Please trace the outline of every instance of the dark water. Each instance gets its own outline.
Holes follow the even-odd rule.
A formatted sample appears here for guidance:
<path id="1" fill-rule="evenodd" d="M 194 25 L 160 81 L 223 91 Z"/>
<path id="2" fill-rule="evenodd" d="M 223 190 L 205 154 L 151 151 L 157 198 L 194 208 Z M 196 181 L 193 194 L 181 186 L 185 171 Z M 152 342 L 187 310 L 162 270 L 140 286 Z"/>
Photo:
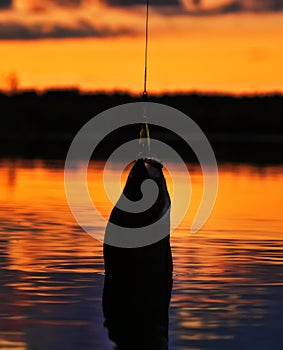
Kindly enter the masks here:
<path id="1" fill-rule="evenodd" d="M 174 282 L 170 313 L 170 349 L 210 350 L 233 349 L 283 349 L 283 255 L 282 251 L 283 237 L 283 167 L 256 167 L 244 165 L 227 165 L 221 167 L 218 199 L 211 217 L 202 230 L 196 234 L 189 233 L 189 220 L 184 222 L 171 236 L 174 261 Z M 86 349 L 106 350 L 112 348 L 103 325 L 101 302 L 104 269 L 102 255 L 102 244 L 83 232 L 72 217 L 65 199 L 63 180 L 63 164 L 58 162 L 24 161 L 3 160 L 0 165 L 1 177 L 0 204 L 1 225 L 0 248 L 0 349 Z M 201 186 L 201 175 L 198 169 L 192 165 L 191 180 L 197 202 Z M 106 217 L 111 208 L 102 195 L 96 192 L 97 199 Z M 93 179 L 102 174 L 101 164 L 93 163 L 90 170 Z M 97 230 L 102 232 L 103 228 L 98 222 Z"/>

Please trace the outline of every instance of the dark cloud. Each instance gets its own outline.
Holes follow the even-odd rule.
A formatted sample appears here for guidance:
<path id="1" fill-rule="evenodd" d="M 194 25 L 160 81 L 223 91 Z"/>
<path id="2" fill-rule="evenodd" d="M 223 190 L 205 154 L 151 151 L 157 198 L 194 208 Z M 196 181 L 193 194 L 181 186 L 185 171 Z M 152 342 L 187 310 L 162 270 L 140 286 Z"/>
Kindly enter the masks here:
<path id="1" fill-rule="evenodd" d="M 56 4 L 60 6 L 80 6 L 83 1 L 84 0 L 48 0 L 51 2 Z"/>
<path id="2" fill-rule="evenodd" d="M 253 0 L 252 3 L 252 10 L 261 12 L 268 11 L 274 11 L 272 12 L 282 11 L 283 9 L 283 1 L 281 0 Z M 242 0 L 242 2 L 245 7 L 245 1 Z"/>
<path id="3" fill-rule="evenodd" d="M 104 0 L 104 3 L 108 4 L 106 5 L 126 7 L 127 6 L 141 5 L 145 5 L 146 4 L 146 0 Z M 179 6 L 180 1 L 178 0 L 152 0 L 154 1 L 150 1 L 150 6 Z"/>
<path id="4" fill-rule="evenodd" d="M 253 13 L 262 12 L 275 12 L 283 10 L 283 0 L 232 0 L 228 3 L 226 2 L 222 5 L 217 6 L 213 8 L 206 8 L 205 5 L 209 2 L 204 2 L 201 0 L 192 0 L 191 3 L 196 5 L 196 11 L 191 11 L 191 12 L 199 15 L 204 14 L 202 15 L 213 14 L 222 14 L 242 12 L 255 12 Z M 187 4 L 191 1 L 187 0 Z"/>
<path id="5" fill-rule="evenodd" d="M 12 6 L 12 0 L 0 0 L 0 9 L 4 9 L 9 8 Z"/>
<path id="6" fill-rule="evenodd" d="M 164 7 L 174 7 L 174 11 L 172 11 L 172 14 L 176 14 L 177 11 L 181 14 L 200 15 L 208 15 L 232 13 L 243 12 L 274 12 L 283 10 L 283 0 L 232 0 L 229 2 L 226 1 L 219 5 L 211 8 L 211 4 L 209 1 L 197 0 L 150 0 L 150 6 L 153 7 L 160 8 L 160 11 L 165 14 L 170 15 L 170 11 L 161 9 Z M 136 5 L 145 5 L 147 0 L 103 0 L 106 5 L 113 6 L 119 6 L 124 7 Z"/>
<path id="7" fill-rule="evenodd" d="M 95 37 L 111 37 L 125 35 L 134 35 L 135 31 L 125 28 L 112 29 L 108 28 L 97 28 L 88 22 L 84 21 L 80 21 L 74 26 L 63 24 L 59 24 L 47 25 L 43 23 L 39 23 L 32 25 L 27 25 L 22 23 L 12 22 L 0 23 L 0 39 L 5 40 L 28 40 L 43 39 L 54 38 L 58 39 L 63 38 L 72 38 Z"/>

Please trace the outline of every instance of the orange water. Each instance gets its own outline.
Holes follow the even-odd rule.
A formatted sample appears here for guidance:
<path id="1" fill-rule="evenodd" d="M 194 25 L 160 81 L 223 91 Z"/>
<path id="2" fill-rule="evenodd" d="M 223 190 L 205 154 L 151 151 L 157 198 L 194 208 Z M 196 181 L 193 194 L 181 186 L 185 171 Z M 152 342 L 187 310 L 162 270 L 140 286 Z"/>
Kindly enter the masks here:
<path id="1" fill-rule="evenodd" d="M 173 234 L 171 240 L 174 259 L 174 284 L 170 312 L 170 349 L 248 349 L 255 345 L 260 350 L 268 347 L 267 340 L 271 337 L 277 341 L 278 349 L 283 347 L 283 340 L 281 335 L 283 295 L 283 166 L 260 167 L 230 164 L 220 166 L 218 198 L 211 216 L 201 231 L 194 235 L 189 232 L 190 214 Z M 51 161 L 2 160 L 0 164 L 0 210 L 1 220 L 0 253 L 1 281 L 0 294 L 0 349 L 7 349 L 111 349 L 103 323 L 101 307 L 101 294 L 103 283 L 103 268 L 102 245 L 87 234 L 78 226 L 69 209 L 65 198 L 63 178 L 64 174 L 63 162 Z M 112 208 L 100 186 L 103 168 L 101 163 L 91 163 L 89 170 L 89 186 L 91 194 L 106 218 Z M 192 213 L 200 200 L 202 188 L 202 176 L 197 166 L 190 165 L 192 188 Z M 103 234 L 104 227 L 99 224 L 96 229 Z M 173 188 L 168 178 L 169 192 Z M 178 174 L 181 182 L 184 174 Z"/>

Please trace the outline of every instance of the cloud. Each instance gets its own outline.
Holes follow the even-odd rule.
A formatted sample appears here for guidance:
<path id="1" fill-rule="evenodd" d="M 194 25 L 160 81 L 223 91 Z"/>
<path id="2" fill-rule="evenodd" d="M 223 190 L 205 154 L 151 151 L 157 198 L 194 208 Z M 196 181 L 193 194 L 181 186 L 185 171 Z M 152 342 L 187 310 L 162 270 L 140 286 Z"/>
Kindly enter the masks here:
<path id="1" fill-rule="evenodd" d="M 283 11 L 283 0 L 150 0 L 150 7 L 167 15 L 170 15 L 170 10 L 168 8 L 172 10 L 171 14 L 174 15 L 177 13 L 184 15 L 208 15 L 232 13 L 245 12 L 278 12 Z M 14 9 L 23 9 L 30 12 L 47 11 L 52 8 L 78 8 L 94 6 L 98 7 L 103 4 L 109 7 L 123 8 L 132 7 L 137 5 L 141 6 L 145 6 L 147 0 L 0 0 L 0 10 L 11 8 L 12 4 Z"/>
<path id="2" fill-rule="evenodd" d="M 283 10 L 283 0 L 154 0 L 150 2 L 150 6 L 154 8 L 160 8 L 161 13 L 171 14 L 168 12 L 168 7 L 175 7 L 174 11 L 171 13 L 175 15 L 178 10 L 180 14 L 201 15 L 210 15 L 231 13 L 244 12 L 274 12 Z M 145 5 L 147 0 L 102 0 L 106 5 L 117 7 L 117 6 L 124 7 L 138 5 Z M 162 9 L 162 7 L 167 8 L 167 9 Z"/>
<path id="3" fill-rule="evenodd" d="M 254 13 L 263 12 L 277 12 L 283 10 L 283 0 L 216 0 L 212 1 L 206 0 L 180 0 L 180 4 L 187 13 L 199 15 L 212 15 L 232 13 L 239 13 L 250 12 Z"/>
<path id="4" fill-rule="evenodd" d="M 124 35 L 133 35 L 135 34 L 132 29 L 124 28 L 120 28 L 114 29 L 105 27 L 97 28 L 87 21 L 82 20 L 73 25 L 73 26 L 65 24 L 57 23 L 51 24 L 42 23 L 28 24 L 13 22 L 0 23 L 0 39 L 5 40 L 24 40 L 56 38 L 56 39 L 65 38 L 72 38 L 95 37 L 112 37 Z"/>
<path id="5" fill-rule="evenodd" d="M 122 7 L 140 5 L 144 5 L 145 7 L 146 1 L 147 0 L 104 0 L 104 3 L 108 5 L 115 6 L 120 6 Z M 155 1 L 150 1 L 150 5 L 151 7 L 168 6 L 178 6 L 180 5 L 180 1 L 178 0 L 153 0 Z"/>
<path id="6" fill-rule="evenodd" d="M 256 12 L 272 11 L 273 12 L 282 11 L 283 9 L 283 1 L 281 0 L 253 0 L 249 2 L 244 1 L 242 0 L 241 2 L 244 8 L 250 9 Z M 249 4 L 250 2 L 250 6 Z"/>
<path id="7" fill-rule="evenodd" d="M 10 8 L 12 5 L 12 0 L 0 0 L 0 10 L 3 9 Z"/>
<path id="8" fill-rule="evenodd" d="M 83 2 L 83 0 L 50 0 L 48 1 L 53 2 L 59 5 L 60 6 L 78 6 L 82 4 Z"/>
<path id="9" fill-rule="evenodd" d="M 145 7 L 145 0 L 12 0 L 0 0 L 0 40 L 31 40 L 52 38 L 56 39 L 65 38 L 104 37 L 131 36 L 144 33 L 144 11 L 141 11 L 141 6 Z M 150 1 L 150 5 L 153 9 L 150 15 L 156 19 L 154 28 L 158 30 L 159 25 L 163 28 L 167 17 L 202 16 L 226 15 L 224 14 L 251 12 L 257 13 L 283 11 L 283 0 L 154 0 Z M 130 5 L 138 5 L 136 8 Z"/>

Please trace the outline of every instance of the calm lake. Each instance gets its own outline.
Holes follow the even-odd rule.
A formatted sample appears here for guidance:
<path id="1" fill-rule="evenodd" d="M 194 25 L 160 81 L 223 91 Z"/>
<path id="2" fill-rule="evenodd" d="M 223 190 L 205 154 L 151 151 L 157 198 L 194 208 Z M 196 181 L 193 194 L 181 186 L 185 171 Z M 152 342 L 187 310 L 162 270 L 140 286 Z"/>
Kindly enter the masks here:
<path id="1" fill-rule="evenodd" d="M 174 280 L 170 311 L 170 323 L 169 340 L 171 350 L 222 350 L 265 349 L 283 350 L 283 166 L 260 166 L 227 164 L 219 166 L 219 187 L 218 196 L 213 212 L 204 227 L 197 233 L 190 233 L 190 222 L 202 192 L 202 175 L 197 165 L 189 165 L 192 189 L 192 211 L 180 226 L 170 235 L 174 261 Z M 73 217 L 66 201 L 64 189 L 64 163 L 59 161 L 4 160 L 0 160 L 0 213 L 1 217 L 0 254 L 0 349 L 89 350 L 111 350 L 112 346 L 104 329 L 101 303 L 104 274 L 102 243 L 94 239 L 82 230 Z M 103 167 L 101 163 L 91 163 L 89 170 L 89 191 L 105 217 L 110 213 L 111 205 L 100 189 L 95 188 L 102 177 Z M 105 227 L 97 222 L 97 232 L 102 235 Z M 182 174 L 178 174 L 177 179 L 183 180 Z M 172 187 L 168 178 L 170 192 Z"/>

